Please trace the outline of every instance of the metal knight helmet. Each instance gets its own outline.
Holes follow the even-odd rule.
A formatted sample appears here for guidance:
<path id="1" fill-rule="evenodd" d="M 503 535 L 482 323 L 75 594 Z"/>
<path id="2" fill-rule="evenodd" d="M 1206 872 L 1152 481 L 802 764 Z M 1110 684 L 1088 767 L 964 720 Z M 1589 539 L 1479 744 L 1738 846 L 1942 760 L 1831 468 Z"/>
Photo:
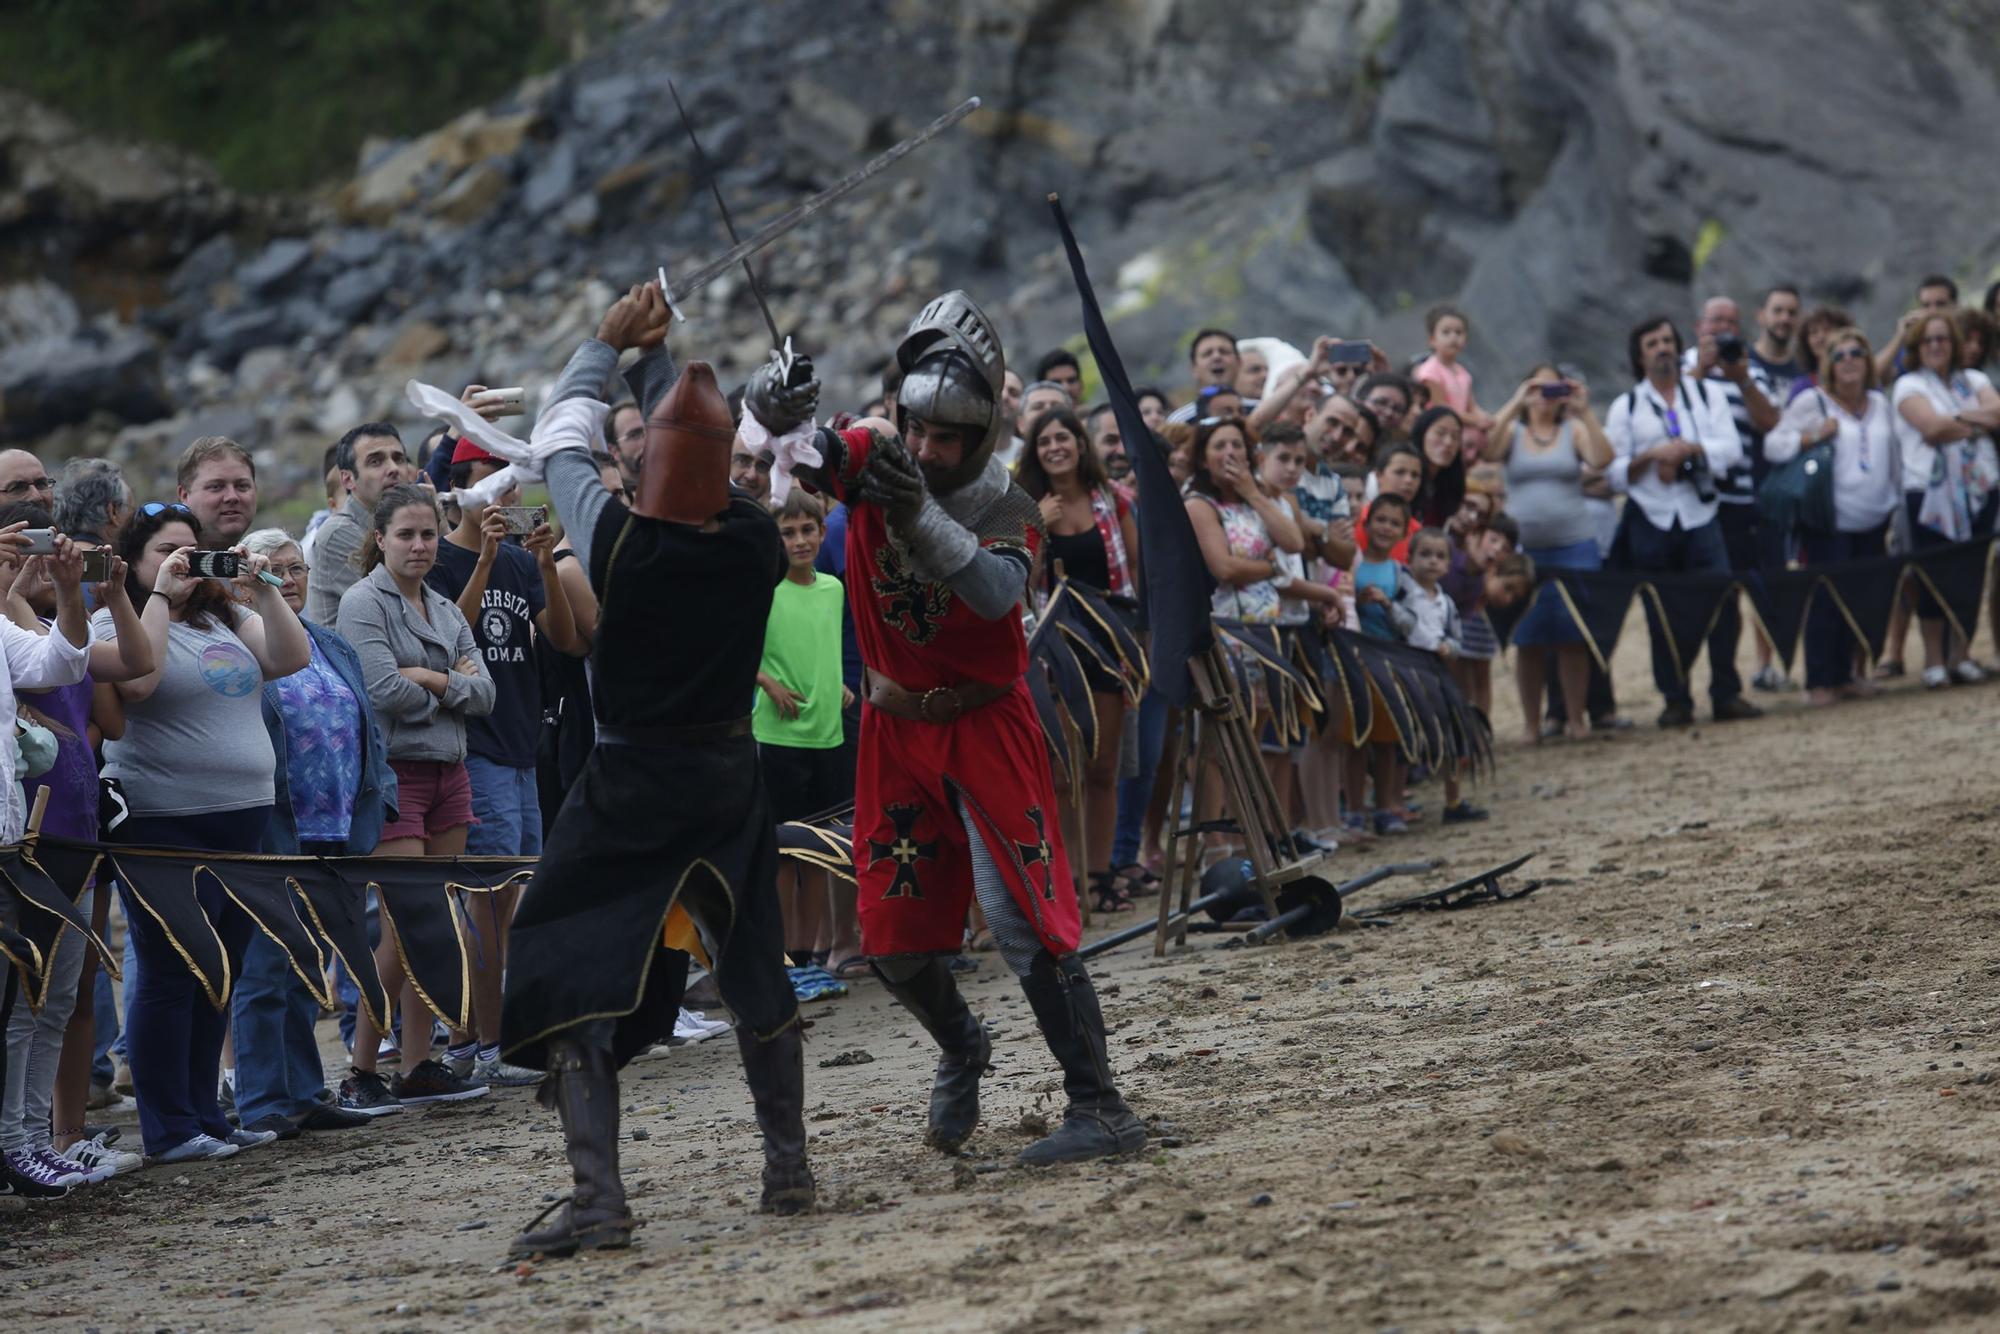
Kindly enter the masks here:
<path id="1" fill-rule="evenodd" d="M 1004 354 L 995 328 L 964 291 L 953 291 L 933 299 L 913 320 L 895 352 L 903 376 L 896 395 L 896 421 L 900 430 L 906 417 L 962 429 L 968 438 L 962 461 L 934 490 L 951 492 L 981 476 L 1006 425 L 1001 405 L 1005 370 Z"/>
<path id="2" fill-rule="evenodd" d="M 732 415 L 708 362 L 688 362 L 667 394 L 655 406 L 645 422 L 645 441 L 638 492 L 631 508 L 640 516 L 700 525 L 728 509 L 730 456 L 735 435 Z"/>

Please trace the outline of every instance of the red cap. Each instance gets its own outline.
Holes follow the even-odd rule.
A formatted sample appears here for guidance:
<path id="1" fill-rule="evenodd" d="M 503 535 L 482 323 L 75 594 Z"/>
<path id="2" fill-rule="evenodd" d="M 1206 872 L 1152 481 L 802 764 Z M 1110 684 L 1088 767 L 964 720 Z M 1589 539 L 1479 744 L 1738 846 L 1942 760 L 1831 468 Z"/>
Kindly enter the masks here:
<path id="1" fill-rule="evenodd" d="M 460 437 L 457 442 L 451 460 L 453 465 L 470 462 L 488 461 L 498 463 L 504 462 L 496 456 L 482 448 L 469 437 Z"/>

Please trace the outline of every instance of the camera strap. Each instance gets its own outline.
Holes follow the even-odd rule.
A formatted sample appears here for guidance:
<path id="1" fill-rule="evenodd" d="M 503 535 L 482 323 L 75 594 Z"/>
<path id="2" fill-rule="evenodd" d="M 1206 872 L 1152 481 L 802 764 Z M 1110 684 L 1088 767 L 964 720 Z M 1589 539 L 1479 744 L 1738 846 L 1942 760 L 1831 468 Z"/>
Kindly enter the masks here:
<path id="1" fill-rule="evenodd" d="M 1644 384 L 1648 402 L 1670 438 L 1690 440 L 1698 444 L 1701 440 L 1700 422 L 1687 389 L 1687 380 L 1683 375 L 1677 383 L 1676 404 L 1686 410 L 1686 419 L 1693 429 L 1684 433 L 1680 428 L 1680 415 L 1676 408 L 1662 403 L 1650 382 Z M 1705 384 L 1701 389 L 1703 406 L 1708 407 L 1710 403 Z"/>

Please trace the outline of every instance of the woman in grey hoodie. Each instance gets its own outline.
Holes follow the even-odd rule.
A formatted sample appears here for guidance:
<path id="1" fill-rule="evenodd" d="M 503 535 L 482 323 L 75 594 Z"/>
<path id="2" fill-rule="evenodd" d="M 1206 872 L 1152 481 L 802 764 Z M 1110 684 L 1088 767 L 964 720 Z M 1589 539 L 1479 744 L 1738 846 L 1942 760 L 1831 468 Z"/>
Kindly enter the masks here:
<path id="1" fill-rule="evenodd" d="M 401 484 L 384 492 L 374 511 L 374 542 L 364 553 L 364 576 L 341 597 L 338 628 L 359 656 L 370 701 L 387 734 L 387 750 L 399 787 L 398 818 L 382 830 L 378 856 L 455 855 L 464 851 L 472 813 L 466 769 L 465 718 L 491 713 L 496 691 L 464 616 L 455 604 L 424 582 L 435 560 L 443 526 L 434 494 L 422 487 Z M 431 1056 L 431 1014 L 412 980 L 405 976 L 390 928 L 384 930 L 375 958 L 385 989 L 394 997 L 400 988 L 403 1070 L 391 1088 L 375 1072 L 379 1034 L 364 1006 L 356 1024 L 352 1071 L 341 1087 L 342 1106 L 371 1115 L 394 1110 L 402 1103 L 453 1101 L 482 1095 L 486 1086 L 462 1080 Z"/>

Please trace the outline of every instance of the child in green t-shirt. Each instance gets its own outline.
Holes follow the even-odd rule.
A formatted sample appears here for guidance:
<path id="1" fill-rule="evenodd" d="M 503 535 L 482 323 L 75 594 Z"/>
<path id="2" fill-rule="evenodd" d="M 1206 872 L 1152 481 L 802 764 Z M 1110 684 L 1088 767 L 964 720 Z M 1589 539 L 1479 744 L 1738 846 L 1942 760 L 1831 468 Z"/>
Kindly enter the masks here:
<path id="1" fill-rule="evenodd" d="M 813 815 L 853 800 L 855 755 L 845 743 L 841 713 L 853 698 L 842 680 L 843 587 L 838 579 L 813 567 L 825 534 L 823 503 L 796 486 L 775 514 L 789 569 L 776 591 L 768 621 L 752 721 L 773 814 L 780 823 Z M 779 888 L 786 926 L 786 949 L 797 965 L 790 972 L 801 1000 L 845 992 L 825 966 L 831 954 L 842 976 L 856 975 L 867 967 L 860 953 L 853 886 L 787 860 L 781 865 Z"/>

